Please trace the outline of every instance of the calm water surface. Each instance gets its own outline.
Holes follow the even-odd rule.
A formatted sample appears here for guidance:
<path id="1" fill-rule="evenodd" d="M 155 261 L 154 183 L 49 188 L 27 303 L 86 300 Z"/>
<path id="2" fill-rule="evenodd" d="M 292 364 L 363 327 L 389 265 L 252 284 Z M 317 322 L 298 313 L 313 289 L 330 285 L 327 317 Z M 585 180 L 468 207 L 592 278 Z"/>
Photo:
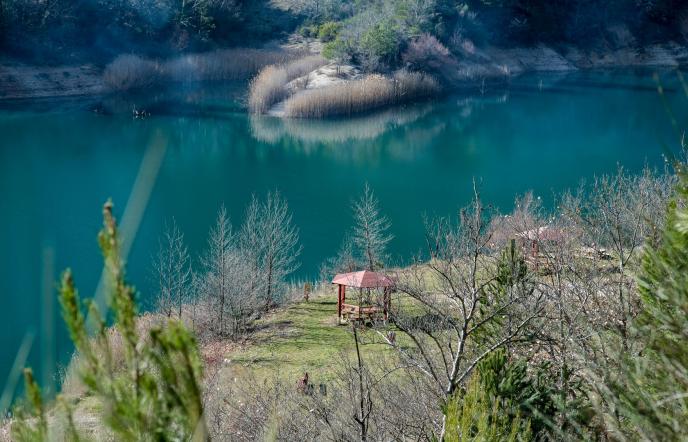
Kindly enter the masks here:
<path id="1" fill-rule="evenodd" d="M 0 111 L 0 303 L 0 388 L 7 377 L 21 341 L 28 332 L 37 335 L 27 361 L 36 367 L 53 355 L 57 364 L 65 364 L 71 349 L 55 305 L 53 313 L 40 294 L 55 285 L 62 268 L 72 267 L 83 296 L 91 296 L 97 284 L 101 266 L 96 240 L 102 202 L 112 196 L 119 217 L 134 191 L 129 216 L 132 245 L 128 261 L 129 279 L 139 287 L 142 306 L 149 309 L 153 285 L 149 266 L 165 223 L 176 219 L 194 256 L 203 251 L 206 235 L 219 206 L 224 203 L 237 225 L 252 193 L 261 194 L 277 188 L 288 200 L 304 246 L 298 278 L 314 277 L 322 260 L 335 252 L 351 223 L 350 204 L 368 181 L 393 225 L 392 253 L 399 261 L 423 247 L 422 214 L 448 215 L 470 200 L 473 179 L 477 179 L 484 199 L 505 211 L 510 209 L 515 195 L 532 189 L 551 205 L 552 195 L 599 174 L 615 171 L 617 164 L 636 172 L 646 164 L 662 167 L 664 151 L 677 145 L 677 137 L 650 73 L 616 72 L 526 76 L 514 81 L 508 89 L 490 90 L 483 94 L 456 94 L 441 100 L 344 121 L 315 122 L 249 118 L 241 107 L 237 87 L 213 87 L 201 91 L 185 90 L 163 96 L 116 100 L 5 104 Z M 671 71 L 660 74 L 667 89 L 667 101 L 679 123 L 686 121 L 687 102 Z M 148 109 L 152 116 L 144 120 L 131 119 L 131 106 Z"/>

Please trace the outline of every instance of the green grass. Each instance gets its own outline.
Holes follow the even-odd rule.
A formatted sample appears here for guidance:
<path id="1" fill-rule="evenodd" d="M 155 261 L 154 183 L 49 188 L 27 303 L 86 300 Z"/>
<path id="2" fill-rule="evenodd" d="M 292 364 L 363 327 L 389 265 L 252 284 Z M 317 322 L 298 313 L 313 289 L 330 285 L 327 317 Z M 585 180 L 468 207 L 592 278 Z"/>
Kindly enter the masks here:
<path id="1" fill-rule="evenodd" d="M 276 375 L 288 379 L 296 379 L 305 372 L 323 381 L 331 378 L 340 360 L 340 352 L 351 352 L 355 349 L 350 325 L 337 325 L 337 306 L 335 294 L 328 293 L 314 298 L 309 302 L 300 302 L 281 309 L 258 321 L 256 325 L 257 330 L 242 349 L 230 352 L 227 356 L 229 368 L 236 374 L 247 371 L 258 378 Z M 367 330 L 362 333 L 362 338 L 367 342 L 363 351 L 368 355 L 382 351 L 390 352 L 394 351 L 384 344 L 375 331 Z"/>

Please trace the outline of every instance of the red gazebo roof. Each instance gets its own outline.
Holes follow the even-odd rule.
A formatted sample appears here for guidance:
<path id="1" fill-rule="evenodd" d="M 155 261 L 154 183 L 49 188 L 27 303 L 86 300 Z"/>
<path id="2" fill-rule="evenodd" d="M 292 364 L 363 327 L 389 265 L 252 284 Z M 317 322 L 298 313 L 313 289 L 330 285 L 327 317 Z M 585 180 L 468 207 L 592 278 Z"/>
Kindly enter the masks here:
<path id="1" fill-rule="evenodd" d="M 350 287 L 365 288 L 390 287 L 394 284 L 392 279 L 382 274 L 366 270 L 362 271 L 338 274 L 333 278 L 332 283 L 334 284 L 338 284 Z"/>

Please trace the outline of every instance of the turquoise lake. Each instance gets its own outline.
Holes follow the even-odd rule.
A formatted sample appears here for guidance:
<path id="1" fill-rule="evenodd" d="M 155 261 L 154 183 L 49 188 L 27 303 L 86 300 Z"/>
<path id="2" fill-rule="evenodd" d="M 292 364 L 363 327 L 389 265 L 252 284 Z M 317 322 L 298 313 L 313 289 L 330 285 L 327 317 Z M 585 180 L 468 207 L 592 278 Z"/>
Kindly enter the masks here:
<path id="1" fill-rule="evenodd" d="M 83 298 L 93 295 L 102 268 L 96 241 L 103 202 L 111 196 L 120 219 L 126 209 L 131 250 L 127 260 L 129 278 L 139 289 L 142 309 L 150 308 L 154 285 L 151 275 L 151 262 L 164 226 L 174 218 L 183 231 L 194 260 L 203 251 L 207 233 L 221 204 L 225 204 L 235 226 L 241 223 L 243 212 L 253 193 L 260 195 L 278 189 L 288 201 L 304 247 L 296 279 L 315 278 L 321 261 L 335 253 L 352 222 L 350 204 L 369 182 L 392 224 L 391 253 L 395 262 L 403 262 L 424 247 L 422 215 L 450 215 L 469 202 L 475 178 L 484 201 L 508 212 L 516 195 L 532 190 L 552 207 L 554 195 L 596 175 L 614 172 L 619 165 L 636 172 L 646 164 L 663 168 L 665 153 L 678 148 L 681 131 L 670 124 L 674 117 L 678 128 L 687 127 L 688 101 L 674 71 L 659 72 L 666 93 L 663 101 L 650 71 L 624 70 L 553 75 L 528 75 L 513 80 L 509 86 L 453 93 L 431 103 L 423 103 L 346 120 L 320 121 L 283 121 L 272 118 L 250 118 L 242 105 L 241 85 L 185 87 L 170 93 L 142 97 L 36 101 L 0 104 L 0 325 L 0 385 L 4 386 L 21 343 L 28 332 L 36 335 L 27 362 L 40 370 L 43 360 L 47 365 L 46 376 L 68 360 L 71 348 L 58 311 L 54 289 L 61 270 L 71 266 Z M 151 112 L 144 120 L 132 119 L 132 107 Z"/>

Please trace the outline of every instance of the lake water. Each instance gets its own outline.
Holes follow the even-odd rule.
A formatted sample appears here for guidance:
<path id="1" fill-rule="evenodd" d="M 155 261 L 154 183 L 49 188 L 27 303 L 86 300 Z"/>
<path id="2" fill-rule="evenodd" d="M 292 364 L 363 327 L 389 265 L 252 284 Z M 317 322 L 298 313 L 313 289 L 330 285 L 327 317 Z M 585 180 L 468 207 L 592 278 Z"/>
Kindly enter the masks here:
<path id="1" fill-rule="evenodd" d="M 36 334 L 27 362 L 39 368 L 43 360 L 50 367 L 66 361 L 71 349 L 51 291 L 64 267 L 73 268 L 82 296 L 91 296 L 98 282 L 101 264 L 96 242 L 103 202 L 111 196 L 120 217 L 131 197 L 125 222 L 132 242 L 128 262 L 128 277 L 139 288 L 142 307 L 148 308 L 153 285 L 149 266 L 165 223 L 175 217 L 194 256 L 202 252 L 208 230 L 220 205 L 224 203 L 236 225 L 251 195 L 278 189 L 288 200 L 304 246 L 297 278 L 316 277 L 319 264 L 336 251 L 351 222 L 350 203 L 369 182 L 393 226 L 392 255 L 400 262 L 423 247 L 422 215 L 448 215 L 469 202 L 473 179 L 478 180 L 483 199 L 505 211 L 510 210 L 514 196 L 532 189 L 551 205 L 552 195 L 597 175 L 614 171 L 618 164 L 637 172 L 645 163 L 661 167 L 665 150 L 677 147 L 677 135 L 650 72 L 613 71 L 554 75 L 532 75 L 515 79 L 509 87 L 459 93 L 431 102 L 342 121 L 282 121 L 271 118 L 251 119 L 242 108 L 237 85 L 180 90 L 160 96 L 99 100 L 43 101 L 3 104 L 0 113 L 0 303 L 0 388 L 27 333 Z M 680 125 L 688 113 L 682 88 L 671 71 L 659 75 L 667 90 L 666 99 Z M 148 110 L 152 115 L 144 120 L 131 119 L 131 106 Z"/>

